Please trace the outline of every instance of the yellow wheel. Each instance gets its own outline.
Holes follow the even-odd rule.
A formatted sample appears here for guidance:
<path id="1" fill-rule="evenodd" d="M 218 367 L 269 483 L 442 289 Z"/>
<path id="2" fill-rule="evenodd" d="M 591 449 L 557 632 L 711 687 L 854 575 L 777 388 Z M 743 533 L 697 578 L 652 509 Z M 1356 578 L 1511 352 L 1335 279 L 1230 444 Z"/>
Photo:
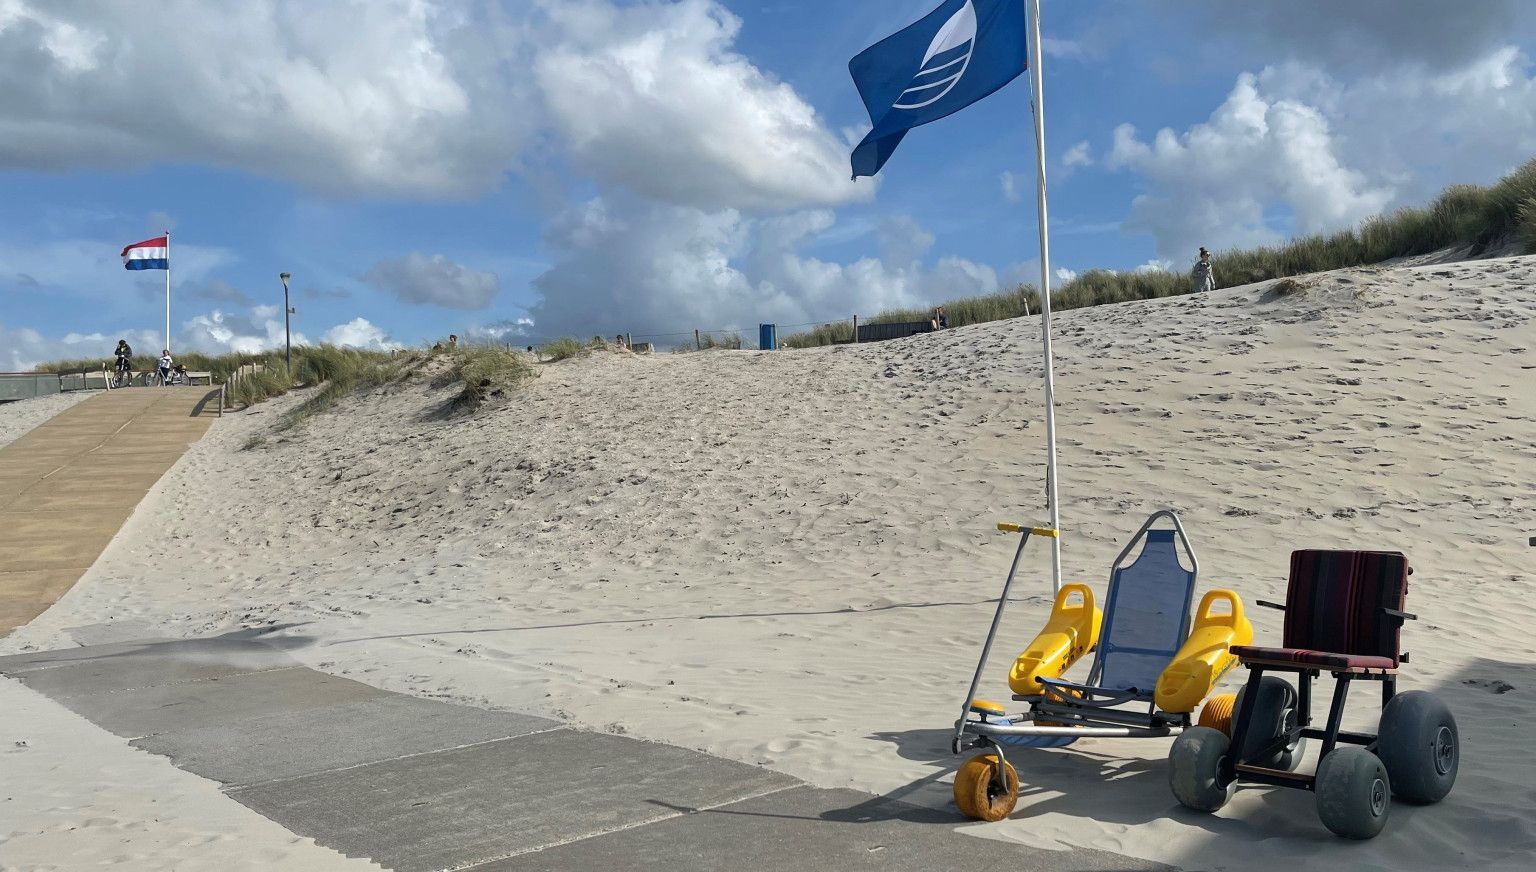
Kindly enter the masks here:
<path id="1" fill-rule="evenodd" d="M 955 801 L 961 812 L 968 817 L 985 821 L 997 821 L 1006 818 L 1015 807 L 1019 794 L 1019 780 L 1014 766 L 1002 760 L 1005 789 L 999 786 L 997 779 L 997 768 L 1000 762 L 997 754 L 981 754 L 971 758 L 962 765 L 957 773 L 954 785 Z"/>
<path id="2" fill-rule="evenodd" d="M 1224 693 L 1209 698 L 1201 710 L 1198 720 L 1198 725 L 1213 728 L 1225 734 L 1230 738 L 1236 695 L 1232 693 Z"/>

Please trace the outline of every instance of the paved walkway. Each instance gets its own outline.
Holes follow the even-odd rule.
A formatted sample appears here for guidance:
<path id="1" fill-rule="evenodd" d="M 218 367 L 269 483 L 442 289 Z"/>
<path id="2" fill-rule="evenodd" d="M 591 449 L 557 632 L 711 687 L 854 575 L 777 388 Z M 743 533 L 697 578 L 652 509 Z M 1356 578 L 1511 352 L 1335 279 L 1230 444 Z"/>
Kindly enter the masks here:
<path id="1" fill-rule="evenodd" d="M 177 767 L 222 783 L 225 794 L 296 833 L 336 850 L 400 872 L 666 869 L 687 872 L 743 868 L 754 870 L 880 870 L 1005 869 L 1015 872 L 1158 869 L 1162 867 L 1103 852 L 1049 850 L 962 834 L 960 816 L 853 791 L 817 789 L 780 773 L 666 745 L 574 729 L 544 718 L 458 706 L 389 692 L 306 668 L 254 634 L 239 633 L 213 639 L 102 645 L 0 658 L 0 670 L 148 752 L 168 756 Z"/>
<path id="2" fill-rule="evenodd" d="M 0 450 L 0 618 L 0 637 L 31 620 L 59 599 L 88 569 L 151 487 L 207 429 L 218 412 L 217 390 L 184 388 L 131 388 L 102 394 L 71 407 Z"/>

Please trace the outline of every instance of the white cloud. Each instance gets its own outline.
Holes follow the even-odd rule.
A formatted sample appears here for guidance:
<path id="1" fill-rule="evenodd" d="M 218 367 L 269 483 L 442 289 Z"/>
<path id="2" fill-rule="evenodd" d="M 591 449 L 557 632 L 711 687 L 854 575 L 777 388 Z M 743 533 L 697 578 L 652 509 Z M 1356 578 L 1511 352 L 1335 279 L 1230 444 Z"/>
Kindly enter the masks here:
<path id="1" fill-rule="evenodd" d="M 1061 165 L 1068 170 L 1093 165 L 1090 143 L 1086 140 L 1077 143 L 1068 149 L 1062 156 Z"/>
<path id="2" fill-rule="evenodd" d="M 731 49 L 742 21 L 712 0 L 615 7 L 606 2 L 580 0 L 549 8 L 555 27 L 554 45 L 540 53 L 533 66 L 552 123 L 568 147 L 571 160 L 601 180 L 661 202 L 711 209 L 779 209 L 843 203 L 872 196 L 873 184 L 855 185 L 850 179 L 846 149 L 791 86 L 774 79 Z"/>
<path id="3" fill-rule="evenodd" d="M 403 302 L 415 304 L 431 304 L 450 308 L 470 310 L 487 308 L 499 291 L 499 280 L 495 272 L 477 271 L 454 262 L 441 255 L 426 256 L 415 251 L 401 259 L 379 261 L 358 278 L 390 292 Z"/>
<path id="4" fill-rule="evenodd" d="M 1134 268 L 1133 272 L 1140 273 L 1172 271 L 1174 264 L 1173 260 L 1153 258 Z"/>
<path id="5" fill-rule="evenodd" d="M 1420 68 L 1400 69 L 1343 82 L 1314 67 L 1293 62 L 1265 69 L 1258 79 L 1260 89 L 1279 98 L 1309 103 L 1326 115 L 1336 133 L 1335 145 L 1345 160 L 1378 175 L 1397 191 L 1393 205 L 1418 204 L 1448 184 L 1464 182 L 1488 183 L 1536 154 L 1536 68 L 1529 57 L 1513 46 L 1500 46 L 1464 65 L 1435 71 Z"/>
<path id="6" fill-rule="evenodd" d="M 1078 274 L 1076 271 L 1063 267 L 1059 267 L 1054 270 L 1054 274 L 1057 282 L 1053 282 L 1053 287 L 1057 286 L 1057 283 L 1065 284 L 1076 278 Z"/>
<path id="7" fill-rule="evenodd" d="M 243 314 L 216 309 L 210 312 L 192 316 L 183 322 L 176 347 L 180 351 L 192 350 L 215 354 L 230 352 L 253 353 L 284 347 L 285 338 L 285 323 L 275 316 L 280 313 L 279 307 L 258 306 Z M 302 332 L 293 332 L 291 338 L 293 345 L 308 344 L 309 340 Z"/>
<path id="8" fill-rule="evenodd" d="M 526 132 L 527 96 L 523 77 L 505 74 L 525 49 L 494 8 L 410 0 L 317 4 L 292 0 L 248 0 L 234 5 L 165 0 L 149 15 L 137 4 L 69 4 L 8 0 L 0 28 L 0 58 L 9 96 L 0 106 L 0 165 L 52 171 L 84 167 L 131 167 L 176 160 L 224 165 L 287 178 L 327 191 L 449 196 L 487 189 L 511 166 Z"/>
<path id="9" fill-rule="evenodd" d="M 1452 183 L 1490 183 L 1536 154 L 1536 67 L 1520 49 L 1502 44 L 1457 65 L 1405 63 L 1346 81 L 1311 63 L 1290 61 L 1240 76 L 1233 90 L 1207 121 L 1181 132 L 1165 129 L 1146 142 L 1128 124 L 1117 128 L 1106 165 L 1142 174 L 1147 192 L 1134 201 L 1123 229 L 1153 234 L 1159 256 L 1186 263 L 1200 244 L 1212 248 L 1273 243 L 1292 233 L 1326 232 L 1351 227 L 1365 217 L 1405 205 L 1421 205 Z M 1398 34 L 1409 41 L 1422 35 Z"/>
<path id="10" fill-rule="evenodd" d="M 637 340 L 658 333 L 691 333 L 692 329 L 743 328 L 759 322 L 790 324 L 843 318 L 897 307 L 922 306 L 947 298 L 995 291 L 999 282 L 994 269 L 962 258 L 944 257 L 928 268 L 915 258 L 903 261 L 863 258 L 850 263 L 830 262 L 803 254 L 801 249 L 833 226 L 833 213 L 814 209 L 761 220 L 730 210 L 712 212 L 687 207 L 661 206 L 628 199 L 597 199 L 570 210 L 554 223 L 545 243 L 557 256 L 555 266 L 534 281 L 543 299 L 530 313 L 546 335 L 633 332 Z M 921 242 L 926 230 L 896 221 L 883 232 Z"/>
<path id="11" fill-rule="evenodd" d="M 336 326 L 322 334 L 322 341 L 330 344 L 370 350 L 389 350 L 402 347 L 399 343 L 392 341 L 385 331 L 360 316 L 350 321 Z"/>
<path id="12" fill-rule="evenodd" d="M 1147 179 L 1149 191 L 1135 198 L 1124 229 L 1153 234 L 1160 257 L 1183 257 L 1200 245 L 1216 248 L 1274 243 L 1285 234 L 1268 220 L 1271 206 L 1281 202 L 1292 210 L 1295 232 L 1308 233 L 1347 227 L 1380 210 L 1392 199 L 1394 190 L 1341 163 L 1327 118 L 1318 109 L 1293 99 L 1280 99 L 1262 92 L 1256 75 L 1243 74 L 1223 104 L 1205 121 L 1180 134 L 1164 128 L 1149 142 L 1140 141 L 1131 125 L 1116 127 L 1113 148 L 1105 163 L 1112 169 L 1132 169 Z"/>
<path id="13" fill-rule="evenodd" d="M 1019 188 L 1019 179 L 1013 172 L 1005 170 L 1000 175 L 1001 188 L 1004 198 L 1008 203 L 1015 204 L 1022 202 L 1023 196 Z"/>

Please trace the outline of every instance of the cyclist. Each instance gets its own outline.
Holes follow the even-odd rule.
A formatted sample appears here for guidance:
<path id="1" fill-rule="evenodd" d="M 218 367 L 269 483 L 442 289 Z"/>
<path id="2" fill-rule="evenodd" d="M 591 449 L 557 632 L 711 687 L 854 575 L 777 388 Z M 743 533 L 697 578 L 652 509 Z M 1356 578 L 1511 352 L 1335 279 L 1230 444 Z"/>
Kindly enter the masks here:
<path id="1" fill-rule="evenodd" d="M 170 385 L 170 375 L 173 364 L 173 360 L 169 349 L 164 349 L 158 363 L 158 367 L 161 385 Z"/>
<path id="2" fill-rule="evenodd" d="M 120 339 L 115 350 L 115 365 L 114 372 L 120 386 L 126 377 L 130 377 L 132 368 L 132 350 L 125 339 Z"/>

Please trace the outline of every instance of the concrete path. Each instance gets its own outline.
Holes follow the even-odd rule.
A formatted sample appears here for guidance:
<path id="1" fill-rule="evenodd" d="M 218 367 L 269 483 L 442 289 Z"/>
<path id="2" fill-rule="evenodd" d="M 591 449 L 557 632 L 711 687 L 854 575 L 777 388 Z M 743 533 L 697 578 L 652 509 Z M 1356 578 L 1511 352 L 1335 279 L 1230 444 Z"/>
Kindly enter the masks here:
<path id="1" fill-rule="evenodd" d="M 816 789 L 780 773 L 662 744 L 576 730 L 548 719 L 465 707 L 396 694 L 306 668 L 276 648 L 286 640 L 240 633 L 212 639 L 102 645 L 0 658 L 0 670 L 143 750 L 169 757 L 176 766 L 221 783 L 227 796 L 323 846 L 402 872 L 639 869 L 865 870 L 1008 869 L 1014 872 L 1157 869 L 1155 865 L 1103 852 L 1047 850 L 963 834 L 959 828 L 977 826 L 957 816 L 852 791 Z"/>
<path id="2" fill-rule="evenodd" d="M 61 597 L 88 569 L 147 492 L 211 424 L 218 411 L 217 391 L 201 388 L 131 388 L 98 395 L 72 407 L 0 449 L 0 607 L 0 637 L 32 619 Z"/>

